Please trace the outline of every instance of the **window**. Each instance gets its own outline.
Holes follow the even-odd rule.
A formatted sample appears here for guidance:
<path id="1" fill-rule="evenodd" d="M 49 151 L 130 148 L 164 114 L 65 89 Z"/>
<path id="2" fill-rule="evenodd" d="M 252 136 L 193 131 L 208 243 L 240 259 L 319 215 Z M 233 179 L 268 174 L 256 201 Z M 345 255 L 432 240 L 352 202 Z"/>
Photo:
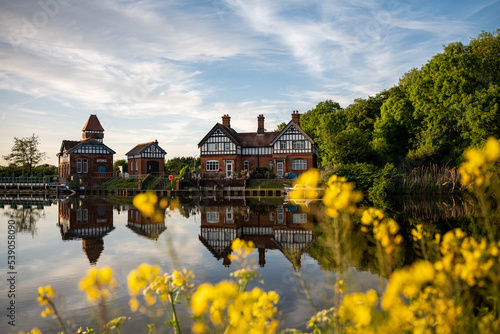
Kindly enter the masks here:
<path id="1" fill-rule="evenodd" d="M 296 140 L 298 141 L 293 141 L 293 149 L 304 149 L 305 147 L 305 141 L 303 140 Z"/>
<path id="2" fill-rule="evenodd" d="M 244 161 L 244 168 L 242 169 L 248 170 L 249 168 L 249 161 Z"/>
<path id="3" fill-rule="evenodd" d="M 295 170 L 306 170 L 307 168 L 307 160 L 305 159 L 296 159 L 292 160 L 292 169 Z"/>
<path id="4" fill-rule="evenodd" d="M 83 160 L 79 159 L 77 161 L 77 173 L 82 173 L 82 161 Z"/>
<path id="5" fill-rule="evenodd" d="M 138 166 L 138 162 L 136 159 L 136 171 L 140 170 L 139 169 Z"/>
<path id="6" fill-rule="evenodd" d="M 217 151 L 218 149 L 218 143 L 208 143 L 208 150 L 211 151 Z"/>
<path id="7" fill-rule="evenodd" d="M 286 145 L 287 147 L 286 142 L 286 141 L 280 141 L 280 149 L 286 149 Z"/>
<path id="8" fill-rule="evenodd" d="M 306 224 L 307 222 L 307 214 L 305 213 L 295 213 L 297 214 L 293 214 L 293 224 Z"/>
<path id="9" fill-rule="evenodd" d="M 228 151 L 229 149 L 230 151 L 230 144 L 231 143 L 228 142 L 224 143 L 224 150 Z"/>
<path id="10" fill-rule="evenodd" d="M 217 212 L 206 212 L 206 219 L 207 223 L 218 223 L 219 221 L 219 213 Z"/>
<path id="11" fill-rule="evenodd" d="M 83 173 L 88 173 L 88 161 L 89 160 L 85 159 L 83 161 Z"/>
<path id="12" fill-rule="evenodd" d="M 270 159 L 268 163 L 269 167 L 269 169 L 272 173 L 273 169 L 273 161 L 271 160 Z"/>
<path id="13" fill-rule="evenodd" d="M 88 222 L 88 209 L 83 209 L 83 220 L 84 222 Z"/>
<path id="14" fill-rule="evenodd" d="M 206 171 L 219 171 L 219 162 L 215 160 L 211 160 L 206 162 Z"/>

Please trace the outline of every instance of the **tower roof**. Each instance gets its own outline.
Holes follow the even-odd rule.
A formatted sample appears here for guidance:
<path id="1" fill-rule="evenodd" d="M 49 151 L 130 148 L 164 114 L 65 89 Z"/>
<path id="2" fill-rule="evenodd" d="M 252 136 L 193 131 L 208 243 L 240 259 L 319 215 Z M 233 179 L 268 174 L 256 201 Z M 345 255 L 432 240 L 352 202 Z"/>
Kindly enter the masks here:
<path id="1" fill-rule="evenodd" d="M 104 131 L 104 130 L 98 119 L 96 115 L 91 114 L 87 122 L 82 130 L 83 131 Z"/>

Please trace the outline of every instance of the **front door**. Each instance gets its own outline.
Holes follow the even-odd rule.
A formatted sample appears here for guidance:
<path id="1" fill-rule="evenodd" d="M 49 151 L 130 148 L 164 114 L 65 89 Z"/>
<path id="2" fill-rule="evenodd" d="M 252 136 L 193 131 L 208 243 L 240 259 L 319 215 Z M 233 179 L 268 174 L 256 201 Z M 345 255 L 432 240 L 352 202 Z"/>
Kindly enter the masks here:
<path id="1" fill-rule="evenodd" d="M 229 178 L 232 176 L 233 170 L 233 162 L 231 161 L 227 161 L 226 164 L 226 177 Z"/>
<path id="2" fill-rule="evenodd" d="M 147 173 L 159 174 L 159 162 L 157 161 L 148 161 L 147 164 Z"/>
<path id="3" fill-rule="evenodd" d="M 282 161 L 278 161 L 276 164 L 276 176 L 280 178 L 284 177 L 283 176 L 283 163 Z"/>

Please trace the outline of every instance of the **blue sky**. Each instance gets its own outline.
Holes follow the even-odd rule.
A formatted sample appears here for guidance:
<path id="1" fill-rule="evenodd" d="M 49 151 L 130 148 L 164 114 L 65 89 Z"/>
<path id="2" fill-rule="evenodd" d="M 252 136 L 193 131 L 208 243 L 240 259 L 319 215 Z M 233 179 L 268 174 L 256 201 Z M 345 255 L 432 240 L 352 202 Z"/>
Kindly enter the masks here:
<path id="1" fill-rule="evenodd" d="M 26 137 L 35 132 L 41 139 L 41 150 L 48 154 L 47 163 L 57 164 L 56 154 L 63 139 L 76 140 L 81 139 L 81 130 L 90 114 L 97 114 L 105 130 L 105 144 L 117 152 L 115 159 L 125 159 L 125 153 L 137 144 L 157 139 L 167 153 L 167 158 L 199 155 L 197 144 L 224 114 L 230 114 L 232 127 L 239 131 L 256 131 L 258 114 L 264 114 L 266 130 L 274 130 L 279 123 L 290 121 L 292 109 L 304 113 L 323 100 L 332 99 L 346 107 L 356 98 L 365 98 L 395 85 L 403 74 L 414 67 L 420 67 L 450 42 L 461 41 L 466 44 L 483 30 L 492 32 L 500 27 L 500 1 L 467 1 L 369 0 L 341 1 L 265 1 L 241 0 L 211 1 L 149 0 L 141 1 L 93 0 L 1 0 L 0 5 L 0 156 L 10 153 L 14 137 Z"/>

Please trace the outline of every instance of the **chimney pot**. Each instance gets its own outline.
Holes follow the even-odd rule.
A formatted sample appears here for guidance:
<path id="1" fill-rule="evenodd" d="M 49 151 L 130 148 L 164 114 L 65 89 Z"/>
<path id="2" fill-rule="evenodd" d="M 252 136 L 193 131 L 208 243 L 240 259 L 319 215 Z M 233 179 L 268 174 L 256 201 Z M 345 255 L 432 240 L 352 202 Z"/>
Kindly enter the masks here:
<path id="1" fill-rule="evenodd" d="M 292 115 L 292 121 L 295 123 L 300 126 L 300 115 L 298 111 L 299 110 L 293 110 Z"/>
<path id="2" fill-rule="evenodd" d="M 264 120 L 265 118 L 262 113 L 258 117 L 258 125 L 257 134 L 264 134 Z"/>
<path id="3" fill-rule="evenodd" d="M 230 127 L 230 116 L 228 114 L 224 114 L 222 117 L 222 125 L 225 126 Z"/>

